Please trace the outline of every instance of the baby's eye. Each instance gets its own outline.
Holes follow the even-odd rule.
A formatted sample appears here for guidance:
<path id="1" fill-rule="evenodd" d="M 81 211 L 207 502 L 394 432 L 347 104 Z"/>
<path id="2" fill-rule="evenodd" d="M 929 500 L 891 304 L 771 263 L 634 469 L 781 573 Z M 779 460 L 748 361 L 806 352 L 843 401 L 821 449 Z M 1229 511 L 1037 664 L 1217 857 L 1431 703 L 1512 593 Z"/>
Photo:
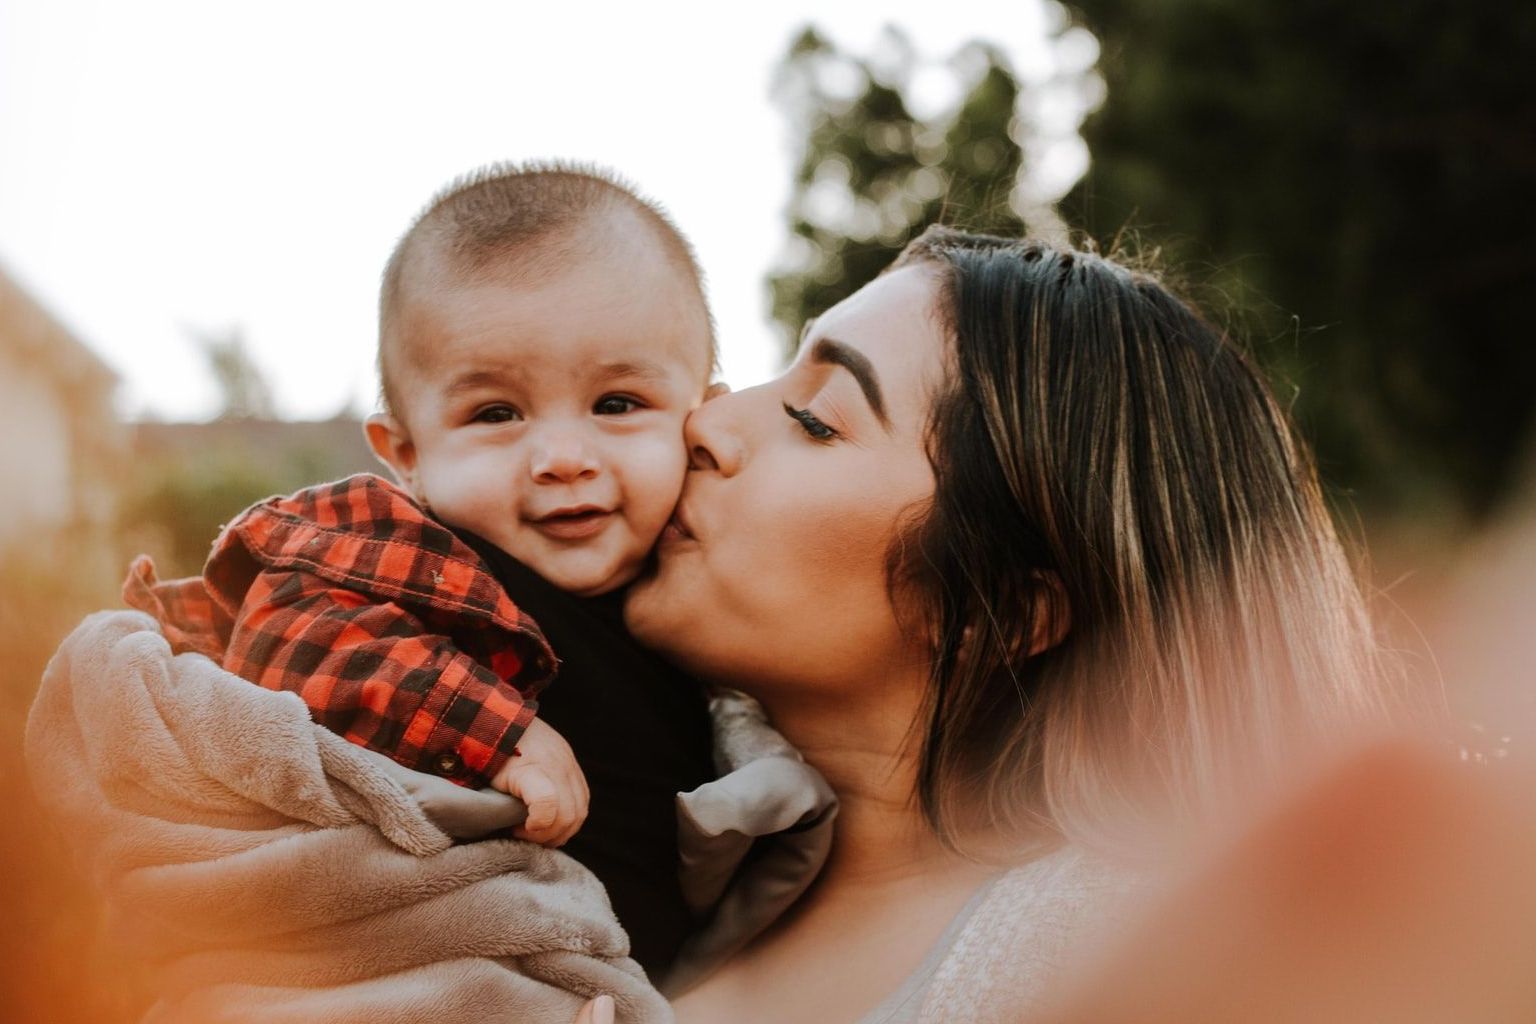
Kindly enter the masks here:
<path id="1" fill-rule="evenodd" d="M 638 399 L 625 395 L 608 395 L 601 398 L 594 404 L 593 413 L 600 415 L 620 415 L 634 411 L 642 407 L 642 403 Z"/>
<path id="2" fill-rule="evenodd" d="M 521 413 L 515 408 L 506 404 L 492 404 L 477 410 L 472 418 L 473 422 L 484 423 L 498 423 L 511 422 L 522 418 Z"/>

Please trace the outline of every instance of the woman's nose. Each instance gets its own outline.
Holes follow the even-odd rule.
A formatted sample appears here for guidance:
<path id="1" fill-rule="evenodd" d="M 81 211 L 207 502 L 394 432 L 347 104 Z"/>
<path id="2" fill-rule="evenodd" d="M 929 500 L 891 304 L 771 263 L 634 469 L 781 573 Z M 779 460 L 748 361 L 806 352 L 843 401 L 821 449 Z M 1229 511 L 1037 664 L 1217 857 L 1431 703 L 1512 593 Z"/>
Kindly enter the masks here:
<path id="1" fill-rule="evenodd" d="M 726 476 L 732 476 L 740 469 L 745 452 L 738 421 L 744 404 L 751 394 L 750 390 L 720 395 L 705 402 L 691 412 L 684 424 L 684 439 L 688 449 L 689 469 L 714 471 Z"/>
<path id="2" fill-rule="evenodd" d="M 574 434 L 557 431 L 548 431 L 535 440 L 529 468 L 534 479 L 541 483 L 568 483 L 597 476 L 598 462 L 592 449 Z"/>

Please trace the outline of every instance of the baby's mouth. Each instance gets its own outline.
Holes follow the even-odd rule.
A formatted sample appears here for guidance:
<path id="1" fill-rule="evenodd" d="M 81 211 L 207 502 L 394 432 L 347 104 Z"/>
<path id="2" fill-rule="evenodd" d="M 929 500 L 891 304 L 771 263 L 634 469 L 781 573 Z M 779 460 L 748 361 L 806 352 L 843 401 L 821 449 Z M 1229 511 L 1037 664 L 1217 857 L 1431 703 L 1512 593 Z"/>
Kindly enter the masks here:
<path id="1" fill-rule="evenodd" d="M 541 533 L 553 539 L 562 540 L 580 540 L 594 535 L 604 528 L 613 514 L 612 511 L 595 506 L 575 506 L 556 510 L 543 516 L 530 520 L 530 524 Z"/>

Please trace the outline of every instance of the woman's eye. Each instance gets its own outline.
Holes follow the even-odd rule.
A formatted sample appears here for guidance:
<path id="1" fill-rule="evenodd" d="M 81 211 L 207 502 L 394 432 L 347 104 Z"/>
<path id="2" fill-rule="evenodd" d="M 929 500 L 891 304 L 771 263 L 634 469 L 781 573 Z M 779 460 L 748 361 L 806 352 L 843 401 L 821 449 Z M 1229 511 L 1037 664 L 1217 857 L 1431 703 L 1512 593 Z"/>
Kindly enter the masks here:
<path id="1" fill-rule="evenodd" d="M 598 400 L 593 407 L 594 414 L 603 415 L 621 415 L 641 408 L 641 403 L 633 397 L 622 395 L 608 395 Z"/>
<path id="2" fill-rule="evenodd" d="M 786 414 L 799 423 L 803 431 L 814 440 L 824 442 L 834 440 L 840 436 L 837 431 L 826 424 L 809 411 L 804 409 L 797 409 L 786 403 L 782 403 Z"/>
<path id="3" fill-rule="evenodd" d="M 500 423 L 509 422 L 521 419 L 521 413 L 512 406 L 504 404 L 494 404 L 477 410 L 472 418 L 474 422 L 483 423 Z"/>

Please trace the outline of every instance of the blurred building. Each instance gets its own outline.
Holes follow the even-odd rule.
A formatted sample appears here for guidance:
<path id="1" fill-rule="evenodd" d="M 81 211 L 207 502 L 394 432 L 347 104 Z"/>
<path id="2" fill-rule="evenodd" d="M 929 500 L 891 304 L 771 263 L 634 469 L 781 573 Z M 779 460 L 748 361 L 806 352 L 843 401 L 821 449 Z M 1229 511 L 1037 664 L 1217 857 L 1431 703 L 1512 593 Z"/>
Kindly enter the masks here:
<path id="1" fill-rule="evenodd" d="M 114 520 L 127 435 L 112 404 L 118 376 L 0 268 L 0 449 L 0 477 L 5 487 L 5 508 L 0 517 L 0 561 L 22 551 L 38 555 L 61 544 L 105 543 Z"/>
<path id="2" fill-rule="evenodd" d="M 281 471 L 284 477 L 278 487 L 291 489 L 360 472 L 385 472 L 367 446 L 361 421 L 346 415 L 323 421 L 286 421 L 271 419 L 229 418 L 197 423 L 144 421 L 133 425 L 132 446 L 135 459 L 151 463 L 166 461 L 187 463 L 211 451 L 257 466 Z"/>

